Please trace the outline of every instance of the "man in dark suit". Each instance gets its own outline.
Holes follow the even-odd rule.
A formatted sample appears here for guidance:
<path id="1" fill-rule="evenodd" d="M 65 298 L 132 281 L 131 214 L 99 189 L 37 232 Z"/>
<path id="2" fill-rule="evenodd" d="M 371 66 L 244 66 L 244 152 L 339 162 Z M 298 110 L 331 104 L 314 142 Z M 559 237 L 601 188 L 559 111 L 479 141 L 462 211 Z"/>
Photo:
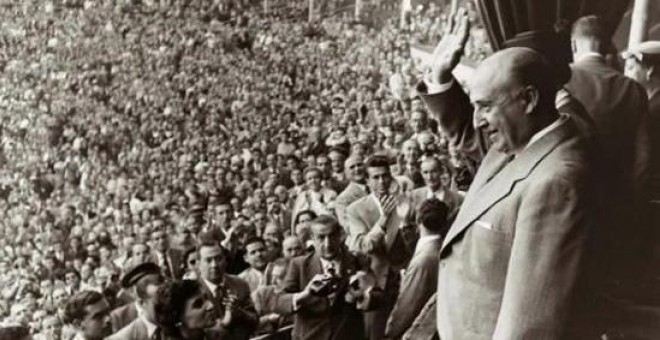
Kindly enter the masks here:
<path id="1" fill-rule="evenodd" d="M 111 313 L 111 320 L 115 322 L 124 321 L 126 320 L 118 320 L 121 314 L 127 314 L 125 316 L 131 313 L 129 306 L 133 306 L 135 318 L 129 323 L 112 335 L 108 340 L 131 340 L 154 339 L 156 333 L 159 335 L 162 330 L 156 322 L 156 317 L 154 307 L 157 292 L 160 285 L 164 282 L 164 278 L 161 272 L 162 269 L 154 263 L 149 262 L 138 264 L 125 275 L 122 279 L 122 285 L 126 287 L 134 287 L 136 299 L 135 304 L 128 304 L 123 311 L 116 312 L 114 320 Z"/>
<path id="2" fill-rule="evenodd" d="M 202 286 L 205 293 L 213 303 L 217 315 L 220 319 L 216 327 L 227 335 L 228 339 L 248 339 L 258 324 L 258 317 L 250 296 L 250 289 L 245 281 L 235 276 L 226 274 L 228 252 L 215 240 L 207 235 L 203 235 L 198 251 L 199 255 L 198 267 Z M 230 305 L 224 302 L 232 296 L 236 303 Z M 230 313 L 231 317 L 226 317 L 226 313 Z"/>
<path id="3" fill-rule="evenodd" d="M 348 235 L 346 242 L 351 251 L 369 255 L 371 259 L 371 268 L 376 278 L 378 287 L 384 291 L 385 300 L 378 309 L 365 313 L 365 324 L 369 339 L 375 340 L 383 337 L 388 316 L 395 302 L 400 280 L 399 270 L 404 268 L 414 250 L 414 238 L 406 237 L 409 233 L 405 233 L 401 230 L 405 225 L 405 218 L 409 216 L 410 204 L 409 200 L 401 191 L 390 172 L 389 160 L 384 156 L 375 155 L 367 161 L 368 182 L 371 194 L 360 199 L 351 204 L 347 209 Z"/>
<path id="4" fill-rule="evenodd" d="M 646 188 L 648 172 L 650 144 L 648 120 L 648 101 L 644 89 L 640 84 L 607 65 L 604 55 L 611 44 L 606 32 L 606 27 L 598 16 L 590 15 L 578 19 L 573 26 L 572 43 L 575 62 L 571 65 L 572 77 L 566 87 L 584 106 L 595 123 L 598 146 L 598 182 L 608 184 L 599 186 L 603 216 L 601 236 L 606 237 L 604 245 L 611 249 L 601 263 L 609 269 L 614 277 L 620 279 L 633 276 L 640 273 L 639 241 L 648 234 L 638 227 L 649 219 L 642 214 L 642 193 Z"/>
<path id="5" fill-rule="evenodd" d="M 281 286 L 281 292 L 277 299 L 276 312 L 282 315 L 289 315 L 294 313 L 294 326 L 292 338 L 296 340 L 313 340 L 317 339 L 340 340 L 364 340 L 365 336 L 362 314 L 356 307 L 345 300 L 350 277 L 363 267 L 355 256 L 349 253 L 341 244 L 341 228 L 336 220 L 330 216 L 322 215 L 312 222 L 311 228 L 315 245 L 315 251 L 308 255 L 294 258 L 290 264 L 287 273 Z"/>
<path id="6" fill-rule="evenodd" d="M 183 253 L 179 250 L 170 247 L 170 240 L 165 226 L 157 226 L 151 233 L 151 238 L 155 259 L 157 263 L 161 268 L 164 277 L 171 280 L 180 279 L 183 275 L 183 268 L 182 263 L 184 262 Z"/>
<path id="7" fill-rule="evenodd" d="M 335 213 L 339 222 L 346 231 L 348 231 L 348 223 L 346 213 L 346 209 L 350 204 L 363 197 L 368 195 L 369 191 L 366 181 L 366 171 L 363 157 L 358 155 L 354 155 L 345 160 L 344 167 L 349 183 L 345 189 L 335 198 L 334 207 Z"/>
<path id="8" fill-rule="evenodd" d="M 417 223 L 420 235 L 414 254 L 407 268 L 402 280 L 398 297 L 387 323 L 385 334 L 385 339 L 400 339 L 413 322 L 427 302 L 436 292 L 437 286 L 439 255 L 442 243 L 441 235 L 447 231 L 448 225 L 447 218 L 449 211 L 446 205 L 436 198 L 431 198 L 421 203 L 417 216 Z"/>
<path id="9" fill-rule="evenodd" d="M 150 289 L 146 286 L 153 285 L 158 287 L 164 280 L 159 267 L 154 263 L 150 262 L 141 263 L 133 260 L 129 260 L 129 267 L 121 280 L 121 284 L 124 289 L 133 289 L 132 295 L 138 297 L 137 301 L 129 303 L 113 310 L 110 314 L 110 318 L 113 332 L 117 332 L 138 318 L 139 314 L 140 306 L 144 301 L 145 297 L 145 292 Z"/>
<path id="10" fill-rule="evenodd" d="M 560 81 L 556 77 L 556 71 L 542 55 L 529 48 L 508 48 L 498 52 L 481 62 L 469 82 L 470 96 L 466 95 L 450 74 L 460 59 L 468 34 L 468 18 L 465 14 L 437 46 L 430 72 L 418 89 L 431 113 L 437 118 L 450 143 L 460 151 L 483 160 L 455 221 L 444 239 L 440 255 L 437 297 L 437 327 L 441 339 L 591 339 L 590 324 L 584 321 L 587 304 L 576 301 L 593 297 L 592 292 L 583 288 L 583 275 L 589 271 L 585 259 L 592 221 L 589 147 L 571 116 L 561 114 L 554 105 Z"/>

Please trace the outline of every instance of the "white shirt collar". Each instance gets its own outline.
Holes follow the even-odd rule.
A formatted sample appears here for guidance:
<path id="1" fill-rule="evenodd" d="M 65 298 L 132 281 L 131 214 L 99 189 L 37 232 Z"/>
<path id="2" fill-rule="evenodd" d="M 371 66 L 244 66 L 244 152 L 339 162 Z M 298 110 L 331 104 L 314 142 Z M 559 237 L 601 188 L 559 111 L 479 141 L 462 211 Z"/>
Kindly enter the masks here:
<path id="1" fill-rule="evenodd" d="M 589 52 L 582 54 L 575 60 L 576 62 L 588 59 L 601 58 L 603 58 L 604 57 L 600 54 L 596 52 Z"/>
<path id="2" fill-rule="evenodd" d="M 523 150 L 528 148 L 534 143 L 557 128 L 567 120 L 568 118 L 564 116 L 561 116 L 557 119 L 551 124 L 547 126 L 543 129 L 539 131 L 532 136 L 527 144 Z"/>
<path id="3" fill-rule="evenodd" d="M 431 188 L 427 187 L 428 190 L 427 191 L 426 199 L 435 198 L 436 198 L 441 201 L 444 201 L 446 194 L 445 195 L 445 190 L 441 188 L 439 191 L 434 192 Z"/>
<path id="4" fill-rule="evenodd" d="M 335 272 L 335 274 L 338 274 L 340 269 L 340 262 L 337 260 L 329 261 L 321 257 L 320 259 L 321 261 L 323 272 L 327 274 L 329 269 L 330 268 L 334 268 Z"/>
<path id="5" fill-rule="evenodd" d="M 207 286 L 213 296 L 215 297 L 216 292 L 218 285 L 215 284 L 205 279 L 203 279 L 204 282 Z"/>
<path id="6" fill-rule="evenodd" d="M 139 316 L 145 325 L 147 329 L 147 334 L 149 339 L 152 339 L 154 334 L 158 329 L 159 327 L 155 324 L 148 320 L 147 319 L 144 314 Z"/>
<path id="7" fill-rule="evenodd" d="M 440 235 L 426 235 L 428 236 L 423 236 L 419 238 L 416 245 L 414 254 L 417 254 L 435 241 L 440 239 Z"/>
<path id="8" fill-rule="evenodd" d="M 75 336 L 72 340 L 86 340 L 85 336 L 78 332 L 77 332 Z"/>

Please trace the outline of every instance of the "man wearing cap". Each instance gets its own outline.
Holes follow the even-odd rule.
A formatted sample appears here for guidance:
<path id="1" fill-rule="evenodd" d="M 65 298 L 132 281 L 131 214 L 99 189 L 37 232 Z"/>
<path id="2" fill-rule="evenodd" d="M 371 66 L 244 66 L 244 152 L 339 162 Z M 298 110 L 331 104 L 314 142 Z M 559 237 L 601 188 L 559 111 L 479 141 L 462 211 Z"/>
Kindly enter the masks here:
<path id="1" fill-rule="evenodd" d="M 114 334 L 107 339 L 112 340 L 133 340 L 154 339 L 155 334 L 161 330 L 156 323 L 154 307 L 155 294 L 164 280 L 159 266 L 151 262 L 145 262 L 136 264 L 132 263 L 133 267 L 128 270 L 121 281 L 122 287 L 127 288 L 133 288 L 136 301 L 117 309 L 110 314 L 110 318 Z"/>

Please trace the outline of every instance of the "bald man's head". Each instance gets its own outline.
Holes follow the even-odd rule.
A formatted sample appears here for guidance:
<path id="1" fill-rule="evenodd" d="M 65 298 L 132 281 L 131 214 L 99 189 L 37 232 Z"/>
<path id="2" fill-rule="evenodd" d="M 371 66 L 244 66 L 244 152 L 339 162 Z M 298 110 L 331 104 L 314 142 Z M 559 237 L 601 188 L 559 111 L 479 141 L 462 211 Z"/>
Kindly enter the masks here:
<path id="1" fill-rule="evenodd" d="M 475 108 L 474 114 L 475 126 L 484 130 L 491 139 L 494 147 L 503 152 L 516 152 L 525 146 L 533 134 L 540 130 L 558 117 L 554 104 L 558 85 L 553 69 L 543 56 L 531 49 L 518 47 L 505 49 L 494 54 L 482 62 L 478 67 L 469 83 L 470 93 L 470 98 Z"/>

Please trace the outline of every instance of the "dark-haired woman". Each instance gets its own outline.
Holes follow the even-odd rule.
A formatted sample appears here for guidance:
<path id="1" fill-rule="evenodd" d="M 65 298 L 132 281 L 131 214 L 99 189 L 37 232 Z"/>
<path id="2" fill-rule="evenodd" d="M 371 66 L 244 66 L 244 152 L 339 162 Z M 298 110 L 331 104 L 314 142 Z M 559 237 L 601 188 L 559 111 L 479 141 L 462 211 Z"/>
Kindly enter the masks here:
<path id="1" fill-rule="evenodd" d="M 188 280 L 182 280 L 180 281 L 168 282 L 164 284 L 159 288 L 155 305 L 156 316 L 158 324 L 160 324 L 167 339 L 186 340 L 209 340 L 224 339 L 223 334 L 218 331 L 213 331 L 209 329 L 215 325 L 216 319 L 212 302 L 206 296 L 202 291 L 201 285 L 198 281 Z"/>

